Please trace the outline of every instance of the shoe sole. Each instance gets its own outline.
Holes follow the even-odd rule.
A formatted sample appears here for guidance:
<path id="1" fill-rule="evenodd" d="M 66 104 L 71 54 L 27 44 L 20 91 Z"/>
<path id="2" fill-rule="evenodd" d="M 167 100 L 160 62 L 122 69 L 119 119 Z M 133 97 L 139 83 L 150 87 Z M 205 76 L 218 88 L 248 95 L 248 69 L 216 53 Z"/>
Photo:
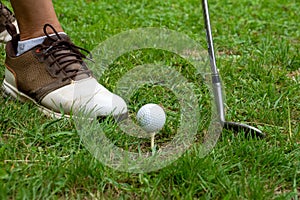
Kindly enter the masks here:
<path id="1" fill-rule="evenodd" d="M 2 84 L 2 88 L 4 96 L 9 97 L 9 96 L 21 102 L 30 102 L 35 104 L 39 110 L 47 116 L 50 117 L 59 119 L 64 117 L 68 118 L 72 117 L 70 115 L 66 114 L 59 113 L 52 110 L 39 104 L 33 99 L 25 94 L 21 92 L 16 88 L 10 84 L 5 80 L 4 80 Z M 127 112 L 114 117 L 117 122 L 119 122 L 125 120 L 127 117 L 128 119 L 128 114 Z M 100 116 L 97 118 L 105 118 L 108 116 Z"/>
<path id="2" fill-rule="evenodd" d="M 70 115 L 58 113 L 39 104 L 33 99 L 25 94 L 19 91 L 5 80 L 4 80 L 2 84 L 2 89 L 4 93 L 4 96 L 9 97 L 9 96 L 12 97 L 17 100 L 24 103 L 29 102 L 33 103 L 37 106 L 39 110 L 45 114 L 46 116 L 51 117 L 57 118 L 61 118 L 65 117 L 70 118 Z"/>

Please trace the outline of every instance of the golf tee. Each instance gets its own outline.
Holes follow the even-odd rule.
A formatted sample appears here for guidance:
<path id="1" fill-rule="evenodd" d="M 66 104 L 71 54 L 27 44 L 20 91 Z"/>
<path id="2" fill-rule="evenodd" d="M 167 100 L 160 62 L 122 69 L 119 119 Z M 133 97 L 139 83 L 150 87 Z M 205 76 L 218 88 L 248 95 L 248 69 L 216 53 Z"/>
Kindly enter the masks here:
<path id="1" fill-rule="evenodd" d="M 151 149 L 155 148 L 154 147 L 155 133 L 151 133 Z"/>

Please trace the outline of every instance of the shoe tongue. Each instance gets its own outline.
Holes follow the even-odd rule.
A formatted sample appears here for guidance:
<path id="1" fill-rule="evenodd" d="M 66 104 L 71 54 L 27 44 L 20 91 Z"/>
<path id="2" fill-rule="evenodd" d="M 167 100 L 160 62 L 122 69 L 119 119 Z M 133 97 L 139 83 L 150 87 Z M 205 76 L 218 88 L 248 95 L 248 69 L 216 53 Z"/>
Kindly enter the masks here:
<path id="1" fill-rule="evenodd" d="M 78 72 L 87 70 L 85 66 L 78 61 L 70 64 L 66 67 L 64 69 L 65 73 L 68 74 L 73 74 L 74 72 Z M 60 34 L 59 37 L 60 37 L 59 39 L 57 35 L 49 36 L 52 38 L 48 38 L 48 37 L 44 40 L 43 45 L 50 46 L 56 41 L 59 40 L 63 40 L 69 42 L 71 42 L 70 38 L 66 35 L 64 34 Z M 89 76 L 89 74 L 88 74 L 82 73 L 84 74 L 79 74 L 73 77 L 72 79 L 75 81 L 76 81 L 90 77 Z M 75 56 L 71 55 L 68 56 L 60 59 L 58 60 L 63 63 L 67 61 L 71 61 L 75 59 L 79 59 Z M 61 50 L 54 53 L 54 57 L 55 55 L 66 54 L 71 53 L 71 50 Z"/>

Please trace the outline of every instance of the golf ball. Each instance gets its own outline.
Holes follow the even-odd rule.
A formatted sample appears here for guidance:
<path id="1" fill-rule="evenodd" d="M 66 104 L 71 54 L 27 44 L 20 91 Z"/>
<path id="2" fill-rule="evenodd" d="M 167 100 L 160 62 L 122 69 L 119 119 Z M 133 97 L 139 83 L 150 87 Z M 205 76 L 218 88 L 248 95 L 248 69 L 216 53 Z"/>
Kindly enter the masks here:
<path id="1" fill-rule="evenodd" d="M 148 133 L 153 133 L 157 132 L 162 129 L 162 128 L 164 125 L 166 120 L 166 116 L 164 111 L 163 108 L 156 104 L 154 104 L 150 103 L 143 106 L 138 110 L 137 115 L 137 120 L 140 126 Z"/>

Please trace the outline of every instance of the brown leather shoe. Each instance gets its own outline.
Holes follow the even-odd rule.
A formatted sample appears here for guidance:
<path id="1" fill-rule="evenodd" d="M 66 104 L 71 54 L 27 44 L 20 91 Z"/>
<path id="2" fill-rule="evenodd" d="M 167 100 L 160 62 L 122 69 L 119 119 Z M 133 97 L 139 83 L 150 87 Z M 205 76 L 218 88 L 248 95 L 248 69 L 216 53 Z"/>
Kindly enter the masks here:
<path id="1" fill-rule="evenodd" d="M 8 24 L 12 24 L 16 27 L 17 31 L 18 32 L 19 32 L 17 22 L 14 15 L 13 14 L 7 7 L 0 2 L 0 42 L 5 43 L 11 40 L 12 38 L 8 32 L 7 33 L 6 26 Z"/>
<path id="2" fill-rule="evenodd" d="M 74 45 L 67 35 L 58 34 L 51 25 L 46 24 L 44 30 L 46 37 L 43 43 L 34 47 L 20 56 L 16 56 L 16 48 L 14 39 L 6 44 L 6 58 L 5 63 L 6 67 L 3 88 L 6 93 L 22 101 L 30 101 L 35 103 L 45 113 L 49 115 L 53 114 L 57 117 L 64 115 L 69 116 L 72 111 L 76 111 L 83 109 L 85 113 L 89 113 L 93 117 L 101 117 L 109 115 L 118 116 L 127 114 L 127 107 L 125 101 L 120 97 L 112 93 L 96 81 L 83 59 L 87 57 L 80 51 L 88 51 Z M 46 30 L 50 27 L 55 32 L 55 36 L 49 36 Z"/>

